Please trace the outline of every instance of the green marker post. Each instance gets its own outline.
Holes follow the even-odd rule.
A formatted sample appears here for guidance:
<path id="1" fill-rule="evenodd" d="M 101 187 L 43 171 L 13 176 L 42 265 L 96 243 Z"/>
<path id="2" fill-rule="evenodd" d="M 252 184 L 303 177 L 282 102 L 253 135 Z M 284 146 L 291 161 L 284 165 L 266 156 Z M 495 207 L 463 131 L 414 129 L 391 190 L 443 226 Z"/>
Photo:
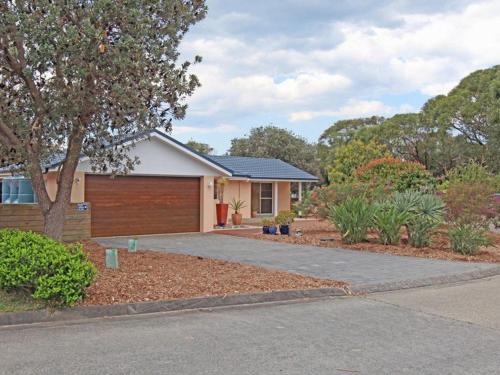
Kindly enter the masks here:
<path id="1" fill-rule="evenodd" d="M 118 257 L 118 253 L 117 249 L 106 249 L 105 258 L 106 269 L 107 268 L 118 269 L 119 267 Z"/>

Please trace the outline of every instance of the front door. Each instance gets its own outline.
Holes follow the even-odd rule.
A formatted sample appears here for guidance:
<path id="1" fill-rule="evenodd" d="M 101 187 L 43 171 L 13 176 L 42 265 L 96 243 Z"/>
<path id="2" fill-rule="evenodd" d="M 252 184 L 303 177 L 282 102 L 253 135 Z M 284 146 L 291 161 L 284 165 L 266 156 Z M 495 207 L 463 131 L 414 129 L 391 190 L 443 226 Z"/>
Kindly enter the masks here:
<path id="1" fill-rule="evenodd" d="M 251 209 L 259 214 L 273 214 L 273 183 L 252 183 L 252 190 Z"/>

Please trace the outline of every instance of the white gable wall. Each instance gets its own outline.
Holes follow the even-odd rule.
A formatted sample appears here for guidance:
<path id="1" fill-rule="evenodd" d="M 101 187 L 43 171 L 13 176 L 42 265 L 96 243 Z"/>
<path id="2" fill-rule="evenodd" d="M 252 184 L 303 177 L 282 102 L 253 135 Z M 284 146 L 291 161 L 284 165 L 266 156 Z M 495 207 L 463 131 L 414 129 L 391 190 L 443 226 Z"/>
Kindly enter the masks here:
<path id="1" fill-rule="evenodd" d="M 140 164 L 135 166 L 134 170 L 129 175 L 188 176 L 194 177 L 205 176 L 217 176 L 223 174 L 219 171 L 196 158 L 157 137 L 152 137 L 151 139 L 138 141 L 134 148 L 129 149 L 132 157 L 138 156 Z M 82 171 L 88 173 L 92 173 L 89 160 L 82 160 L 78 167 L 78 171 Z"/>

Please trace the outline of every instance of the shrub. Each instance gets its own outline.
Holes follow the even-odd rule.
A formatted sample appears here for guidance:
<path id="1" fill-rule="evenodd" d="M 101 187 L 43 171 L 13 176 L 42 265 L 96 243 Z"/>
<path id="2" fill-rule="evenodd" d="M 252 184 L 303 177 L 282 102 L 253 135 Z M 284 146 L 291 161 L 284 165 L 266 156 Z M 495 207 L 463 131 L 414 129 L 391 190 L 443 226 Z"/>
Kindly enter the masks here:
<path id="1" fill-rule="evenodd" d="M 456 167 L 451 169 L 446 175 L 446 180 L 450 182 L 451 184 L 461 182 L 476 182 L 481 181 L 486 183 L 490 185 L 495 188 L 500 188 L 500 186 L 495 186 L 498 181 L 496 177 L 488 171 L 485 167 L 480 164 L 472 160 L 467 163 Z"/>
<path id="2" fill-rule="evenodd" d="M 495 191 L 491 185 L 480 180 L 476 181 L 465 181 L 457 180 L 450 183 L 448 189 L 444 195 L 444 199 L 446 203 L 446 215 L 448 221 L 458 223 L 480 225 L 485 227 L 491 219 L 497 217 L 500 212 L 500 202 L 496 201 L 494 194 Z"/>
<path id="3" fill-rule="evenodd" d="M 399 244 L 401 227 L 407 223 L 410 216 L 408 211 L 399 209 L 399 207 L 395 206 L 392 201 L 388 201 L 376 205 L 373 217 L 373 226 L 378 233 L 380 243 L 387 245 L 395 245 Z"/>
<path id="4" fill-rule="evenodd" d="M 296 204 L 295 209 L 307 215 L 315 215 L 321 218 L 328 218 L 330 211 L 330 207 L 341 204 L 348 199 L 354 197 L 362 197 L 371 202 L 376 200 L 388 193 L 380 186 L 375 186 L 367 183 L 356 181 L 336 183 L 325 186 L 317 187 L 305 195 L 302 202 Z"/>
<path id="5" fill-rule="evenodd" d="M 96 273 L 95 267 L 87 260 L 80 244 L 66 246 L 45 236 L 31 232 L 27 232 L 16 230 L 0 230 L 0 287 L 9 290 L 27 290 L 36 298 L 46 300 L 56 304 L 71 305 L 83 298 L 86 287 L 90 285 Z"/>
<path id="6" fill-rule="evenodd" d="M 329 217 L 330 221 L 334 224 L 341 233 L 343 242 L 347 244 L 359 243 L 366 240 L 367 232 L 371 225 L 374 211 L 373 205 L 369 203 L 366 199 L 359 197 L 355 197 L 349 199 L 342 203 L 331 207 Z"/>
<path id="7" fill-rule="evenodd" d="M 393 199 L 394 206 L 398 212 L 408 212 L 408 217 L 405 225 L 407 229 L 408 239 L 411 246 L 418 247 L 428 246 L 430 242 L 430 237 L 433 230 L 442 223 L 444 210 L 444 205 L 442 200 L 436 195 L 412 191 L 400 193 L 396 193 Z"/>
<path id="8" fill-rule="evenodd" d="M 432 231 L 442 223 L 444 210 L 444 205 L 441 199 L 437 196 L 429 194 L 422 194 L 413 212 L 410 212 L 410 217 L 406 226 L 407 226 L 409 244 L 417 248 L 427 246 L 430 244 L 430 238 Z"/>
<path id="9" fill-rule="evenodd" d="M 354 173 L 355 178 L 365 182 L 370 182 L 376 185 L 388 185 L 392 190 L 400 192 L 408 190 L 416 190 L 428 192 L 436 190 L 436 180 L 428 170 L 420 163 L 407 161 L 390 157 L 375 159 L 362 166 L 357 168 Z"/>
<path id="10" fill-rule="evenodd" d="M 280 211 L 276 217 L 275 220 L 276 224 L 281 225 L 291 225 L 293 222 L 295 218 L 295 214 L 291 211 Z"/>
<path id="11" fill-rule="evenodd" d="M 472 255 L 476 253 L 480 246 L 487 246 L 490 242 L 485 233 L 485 230 L 481 227 L 476 226 L 472 224 L 462 224 L 457 225 L 449 230 L 448 234 L 450 241 L 452 250 L 460 253 L 464 255 Z"/>

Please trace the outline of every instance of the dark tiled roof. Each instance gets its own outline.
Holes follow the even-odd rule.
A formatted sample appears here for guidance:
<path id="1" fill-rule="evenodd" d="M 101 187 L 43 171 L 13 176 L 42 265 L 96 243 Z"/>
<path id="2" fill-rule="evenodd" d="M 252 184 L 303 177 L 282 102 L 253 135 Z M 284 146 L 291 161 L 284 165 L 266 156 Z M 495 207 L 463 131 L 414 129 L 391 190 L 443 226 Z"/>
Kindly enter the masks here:
<path id="1" fill-rule="evenodd" d="M 114 144 L 121 144 L 134 139 L 144 138 L 155 132 L 189 151 L 226 170 L 234 176 L 258 179 L 290 180 L 317 181 L 318 178 L 304 171 L 278 159 L 256 158 L 250 157 L 228 156 L 218 156 L 201 154 L 163 132 L 156 130 L 149 132 L 140 133 L 130 137 L 125 137 Z M 54 155 L 45 162 L 41 167 L 50 169 L 58 166 L 65 158 L 65 153 L 61 152 Z M 0 172 L 9 172 L 9 167 L 0 168 Z"/>
<path id="2" fill-rule="evenodd" d="M 233 176 L 238 177 L 245 177 L 255 179 L 271 179 L 292 180 L 317 181 L 318 178 L 279 159 L 273 159 L 235 156 L 222 156 L 204 155 L 208 158 L 232 172 Z"/>

